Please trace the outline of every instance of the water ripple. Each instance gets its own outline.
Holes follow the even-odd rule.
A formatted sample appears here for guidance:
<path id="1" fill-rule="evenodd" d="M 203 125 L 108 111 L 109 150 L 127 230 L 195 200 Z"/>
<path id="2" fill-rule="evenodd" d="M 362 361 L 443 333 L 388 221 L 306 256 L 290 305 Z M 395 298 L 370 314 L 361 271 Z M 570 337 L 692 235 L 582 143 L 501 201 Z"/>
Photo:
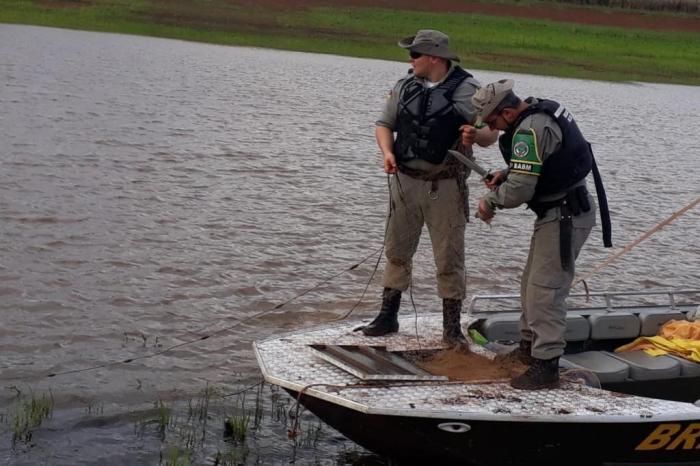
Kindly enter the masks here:
<path id="1" fill-rule="evenodd" d="M 189 340 L 197 328 L 221 329 L 263 310 L 268 310 L 348 268 L 381 247 L 387 203 L 386 179 L 373 135 L 373 125 L 388 89 L 405 70 L 406 64 L 248 48 L 225 47 L 115 35 L 0 25 L 0 48 L 6 80 L 0 98 L 2 134 L 0 141 L 0 336 L 2 378 L 29 377 L 39 388 L 49 386 L 43 374 L 149 354 L 161 346 Z M 521 93 L 549 97 L 566 103 L 592 144 L 607 186 L 613 216 L 615 252 L 698 196 L 698 148 L 688 129 L 700 127 L 700 88 L 636 83 L 611 83 L 515 75 Z M 175 387 L 184 391 L 198 391 L 206 382 L 231 383 L 231 373 L 258 374 L 250 342 L 277 331 L 320 322 L 343 313 L 355 304 L 370 277 L 375 258 L 276 312 L 201 343 L 131 365 L 52 379 L 52 390 L 80 397 L 95 394 L 125 405 L 140 397 L 133 387 Z M 700 263 L 695 235 L 700 224 L 698 208 L 667 227 L 588 281 L 593 290 L 700 286 Z M 466 226 L 468 293 L 517 293 L 532 223 L 529 211 L 500 212 L 491 228 L 473 221 Z M 414 297 L 418 310 L 439 308 L 432 255 L 426 234 L 415 258 Z M 587 272 L 608 256 L 595 229 L 577 265 Z M 380 287 L 376 276 L 359 314 L 372 315 L 377 305 Z M 477 150 L 477 157 L 491 169 L 503 165 L 496 149 Z M 475 70 L 482 83 L 501 78 L 501 74 Z M 472 206 L 484 188 L 471 178 Z"/>

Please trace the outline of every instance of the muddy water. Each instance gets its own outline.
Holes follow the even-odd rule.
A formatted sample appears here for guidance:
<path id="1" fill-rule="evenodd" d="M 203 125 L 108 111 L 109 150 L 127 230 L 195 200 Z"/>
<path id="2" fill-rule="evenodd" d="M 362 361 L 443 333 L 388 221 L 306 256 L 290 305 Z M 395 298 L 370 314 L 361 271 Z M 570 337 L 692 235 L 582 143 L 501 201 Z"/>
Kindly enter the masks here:
<path id="1" fill-rule="evenodd" d="M 165 444 L 151 429 L 139 437 L 133 428 L 157 400 L 181 405 L 208 385 L 228 394 L 257 381 L 259 375 L 250 342 L 280 331 L 323 322 L 349 310 L 372 275 L 373 255 L 381 246 L 388 191 L 373 137 L 373 124 L 386 92 L 408 66 L 398 63 L 0 24 L 0 429 L 0 462 L 14 464 L 157 464 Z M 696 128 L 700 127 L 700 88 L 636 83 L 611 83 L 515 75 L 521 92 L 565 101 L 593 145 L 609 191 L 617 251 L 698 196 L 699 167 Z M 594 291 L 700 286 L 700 264 L 696 237 L 700 216 L 696 208 L 588 281 Z M 529 237 L 532 214 L 522 209 L 499 214 L 492 227 L 473 222 L 467 227 L 468 293 L 516 293 Z M 315 445 L 298 448 L 287 441 L 285 427 L 268 419 L 259 431 L 250 463 L 370 462 L 356 446 L 324 427 Z M 17 391 L 30 391 L 54 394 L 54 417 L 34 433 L 31 444 L 11 449 L 10 421 Z M 429 241 L 423 241 L 416 257 L 414 299 L 419 311 L 438 307 Z M 579 270 L 588 271 L 608 256 L 596 229 L 579 260 Z M 376 279 L 355 317 L 372 316 L 380 289 Z M 501 166 L 495 149 L 481 150 L 477 155 L 490 169 Z M 312 288 L 310 292 L 271 313 L 237 326 L 235 322 L 271 309 Z M 219 448 L 211 440 L 200 462 L 206 463 Z M 503 77 L 500 73 L 475 71 L 483 82 Z M 268 412 L 275 411 L 268 387 L 262 398 Z M 152 357 L 159 350 L 186 343 L 164 354 Z M 470 180 L 472 192 L 482 191 L 477 181 Z M 356 270 L 342 272 L 369 256 Z M 135 357 L 130 364 L 110 364 Z"/>

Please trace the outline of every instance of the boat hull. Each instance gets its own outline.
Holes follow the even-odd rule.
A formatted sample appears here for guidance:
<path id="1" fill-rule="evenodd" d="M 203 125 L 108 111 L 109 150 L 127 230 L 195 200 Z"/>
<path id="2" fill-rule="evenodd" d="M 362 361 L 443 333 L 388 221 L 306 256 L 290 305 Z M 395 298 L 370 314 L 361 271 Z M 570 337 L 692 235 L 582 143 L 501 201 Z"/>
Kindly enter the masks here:
<path id="1" fill-rule="evenodd" d="M 442 349 L 442 314 L 431 314 L 400 318 L 401 331 L 381 337 L 368 337 L 355 330 L 357 322 L 336 323 L 274 336 L 253 344 L 265 381 L 283 388 L 327 424 L 365 448 L 403 464 L 421 464 L 497 466 L 520 465 L 691 465 L 700 466 L 700 405 L 694 404 L 700 386 L 697 375 L 650 381 L 624 379 L 623 385 L 604 384 L 601 390 L 587 383 L 591 370 L 572 368 L 563 373 L 560 387 L 549 390 L 518 390 L 511 387 L 506 376 L 497 375 L 475 380 L 405 380 L 399 368 L 385 371 L 374 381 L 383 350 L 398 356 Z M 495 353 L 487 346 L 472 345 L 472 354 L 492 361 Z M 319 348 L 333 348 L 322 355 Z"/>
<path id="2" fill-rule="evenodd" d="M 548 465 L 673 465 L 700 465 L 700 421 L 661 422 L 569 423 L 517 421 L 473 420 L 367 414 L 311 396 L 302 395 L 299 402 L 326 423 L 366 449 L 387 457 L 402 464 L 453 464 L 483 466 Z M 297 399 L 299 393 L 288 389 L 289 393 Z"/>

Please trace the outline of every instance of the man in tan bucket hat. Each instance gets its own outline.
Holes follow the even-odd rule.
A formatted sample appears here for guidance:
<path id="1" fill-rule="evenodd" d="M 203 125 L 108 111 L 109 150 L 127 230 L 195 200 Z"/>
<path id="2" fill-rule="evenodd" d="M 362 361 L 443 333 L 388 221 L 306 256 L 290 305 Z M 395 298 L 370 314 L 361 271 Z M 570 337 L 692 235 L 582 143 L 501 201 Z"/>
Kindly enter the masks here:
<path id="1" fill-rule="evenodd" d="M 509 169 L 494 173 L 494 178 L 486 184 L 491 190 L 481 198 L 477 214 L 483 221 L 491 221 L 496 209 L 512 208 L 525 204 L 537 214 L 530 243 L 529 254 L 520 284 L 522 312 L 519 325 L 521 337 L 519 347 L 505 356 L 503 360 L 517 360 L 530 366 L 527 371 L 511 380 L 511 386 L 520 389 L 539 389 L 556 387 L 559 382 L 558 358 L 564 353 L 567 309 L 566 301 L 575 272 L 574 263 L 595 222 L 595 205 L 586 187 L 586 176 L 593 171 L 603 226 L 604 245 L 611 246 L 609 217 L 605 193 L 590 145 L 581 133 L 572 116 L 562 105 L 552 100 L 533 98 L 522 100 L 513 92 L 515 82 L 508 78 L 483 86 L 471 98 L 479 111 L 478 118 L 491 128 L 503 131 L 498 144 Z"/>
<path id="2" fill-rule="evenodd" d="M 449 37 L 445 34 L 436 30 L 419 30 L 416 35 L 407 37 L 399 41 L 399 46 L 414 52 L 426 55 L 442 58 L 453 61 L 460 61 L 460 58 L 449 49 Z"/>
<path id="3" fill-rule="evenodd" d="M 472 75 L 454 64 L 460 58 L 450 49 L 448 36 L 440 31 L 425 29 L 399 41 L 398 46 L 408 50 L 412 69 L 394 85 L 376 125 L 375 135 L 383 157 L 384 172 L 392 176 L 390 191 L 391 197 L 385 240 L 387 263 L 383 278 L 383 299 L 379 315 L 361 330 L 367 336 L 378 336 L 399 331 L 398 314 L 402 292 L 409 288 L 412 278 L 412 259 L 418 245 L 423 225 L 427 224 L 432 243 L 437 272 L 438 293 L 443 303 L 443 341 L 450 346 L 467 349 L 467 342 L 461 330 L 460 315 L 465 292 L 464 239 L 467 195 L 465 179 L 468 174 L 463 166 L 448 156 L 447 151 L 459 145 L 464 153 L 471 155 L 471 146 L 475 142 L 483 146 L 495 143 L 497 132 L 488 129 L 476 130 L 473 125 L 477 112 L 470 99 L 479 85 Z"/>

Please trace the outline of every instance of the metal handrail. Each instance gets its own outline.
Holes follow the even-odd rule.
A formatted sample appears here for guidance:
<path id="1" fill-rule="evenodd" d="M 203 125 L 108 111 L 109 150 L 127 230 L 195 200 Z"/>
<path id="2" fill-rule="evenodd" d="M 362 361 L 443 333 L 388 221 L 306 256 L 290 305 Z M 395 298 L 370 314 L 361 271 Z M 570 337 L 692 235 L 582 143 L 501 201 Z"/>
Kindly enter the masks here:
<path id="1" fill-rule="evenodd" d="M 685 289 L 681 290 L 661 290 L 639 291 L 603 292 L 582 293 L 570 294 L 569 297 L 604 297 L 606 305 L 605 310 L 610 312 L 616 308 L 613 299 L 617 297 L 664 295 L 668 296 L 668 304 L 658 304 L 642 305 L 650 308 L 661 307 L 670 305 L 670 309 L 676 309 L 677 305 L 675 297 L 678 295 L 685 295 L 700 294 L 700 289 Z M 478 301 L 512 299 L 520 299 L 520 294 L 507 294 L 505 295 L 479 295 L 472 297 L 467 313 L 470 316 L 477 314 L 475 310 Z M 506 310 L 498 309 L 493 310 L 483 310 L 478 312 L 478 314 L 500 313 L 507 312 L 519 312 L 519 309 L 510 309 Z M 589 310 L 600 310 L 600 307 L 590 307 Z M 624 306 L 617 306 L 618 310 Z M 575 310 L 580 310 L 583 308 L 578 308 Z"/>

